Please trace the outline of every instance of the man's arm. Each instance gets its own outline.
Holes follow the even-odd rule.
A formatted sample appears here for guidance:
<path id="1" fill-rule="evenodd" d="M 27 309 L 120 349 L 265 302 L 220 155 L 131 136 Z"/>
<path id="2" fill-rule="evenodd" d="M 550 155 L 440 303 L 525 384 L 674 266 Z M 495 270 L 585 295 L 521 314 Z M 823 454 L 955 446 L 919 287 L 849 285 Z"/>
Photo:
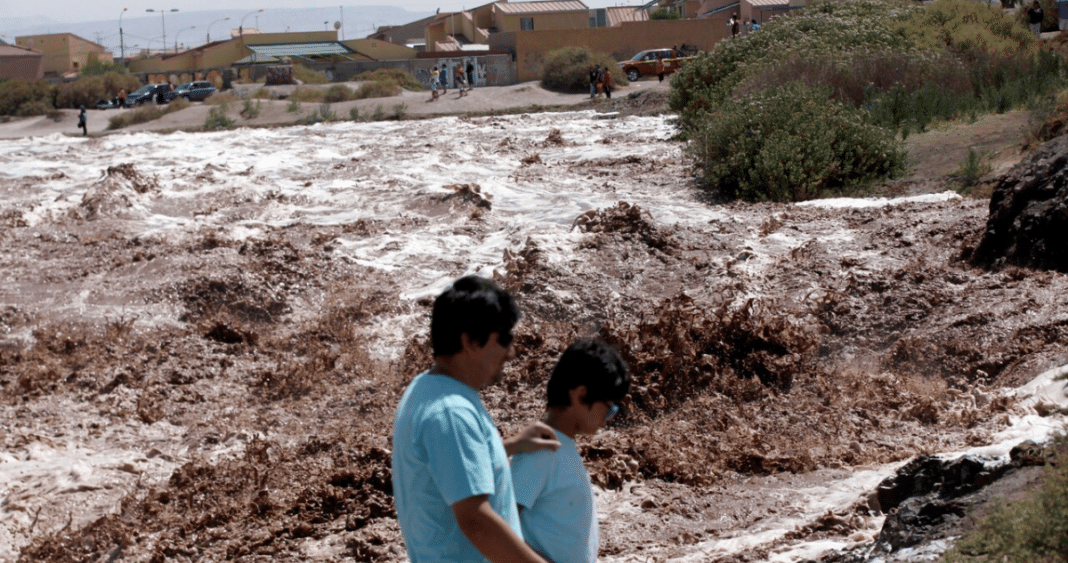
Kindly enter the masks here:
<path id="1" fill-rule="evenodd" d="M 557 450 L 561 445 L 552 428 L 543 422 L 535 422 L 517 434 L 503 441 L 506 453 L 509 457 L 518 453 L 529 453 L 544 449 Z"/>
<path id="2" fill-rule="evenodd" d="M 546 563 L 545 559 L 540 556 L 519 537 L 515 533 L 503 518 L 494 511 L 489 503 L 487 495 L 478 495 L 456 502 L 451 506 L 461 531 L 467 537 L 483 556 L 493 563 Z"/>

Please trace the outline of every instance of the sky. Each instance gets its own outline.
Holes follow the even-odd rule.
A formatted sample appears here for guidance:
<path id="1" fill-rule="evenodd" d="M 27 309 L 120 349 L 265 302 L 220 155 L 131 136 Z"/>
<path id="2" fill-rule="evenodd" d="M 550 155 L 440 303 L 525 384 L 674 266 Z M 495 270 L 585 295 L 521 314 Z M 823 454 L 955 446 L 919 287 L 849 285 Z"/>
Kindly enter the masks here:
<path id="1" fill-rule="evenodd" d="M 172 1 L 170 6 L 158 0 L 146 3 L 133 0 L 108 0 L 103 2 L 79 0 L 53 0 L 41 3 L 12 0 L 0 0 L 0 19 L 41 16 L 64 22 L 81 22 L 113 19 L 117 20 L 124 7 L 130 8 L 125 17 L 144 12 L 144 8 L 167 9 L 174 7 L 188 12 L 218 10 L 232 10 L 237 13 L 253 12 L 260 8 L 269 9 L 309 8 L 319 6 L 326 8 L 335 8 L 342 5 L 356 9 L 360 6 L 390 5 L 389 1 L 363 2 L 359 4 L 314 2 L 303 3 L 290 0 L 183 0 L 179 2 Z M 456 11 L 488 3 L 492 0 L 408 0 L 404 2 L 396 2 L 391 5 L 411 12 Z M 590 8 L 600 8 L 621 5 L 635 5 L 643 3 L 639 0 L 628 2 L 617 0 L 583 0 Z"/>

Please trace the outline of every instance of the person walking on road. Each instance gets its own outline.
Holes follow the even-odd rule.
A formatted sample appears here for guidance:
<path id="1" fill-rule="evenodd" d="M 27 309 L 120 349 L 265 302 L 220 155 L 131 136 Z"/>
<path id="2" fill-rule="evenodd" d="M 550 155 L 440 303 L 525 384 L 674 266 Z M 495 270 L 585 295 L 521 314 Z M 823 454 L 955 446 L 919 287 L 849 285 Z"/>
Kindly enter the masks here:
<path id="1" fill-rule="evenodd" d="M 81 128 L 83 131 L 83 136 L 87 136 L 87 115 L 86 110 L 83 104 L 80 108 L 80 112 L 78 116 L 78 128 Z"/>

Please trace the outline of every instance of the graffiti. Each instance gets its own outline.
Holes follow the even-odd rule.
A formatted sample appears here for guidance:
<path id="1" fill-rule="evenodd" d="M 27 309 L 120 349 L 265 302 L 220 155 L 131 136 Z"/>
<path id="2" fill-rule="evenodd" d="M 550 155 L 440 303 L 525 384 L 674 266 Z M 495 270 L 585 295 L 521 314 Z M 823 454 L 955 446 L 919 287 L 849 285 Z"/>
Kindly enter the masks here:
<path id="1" fill-rule="evenodd" d="M 293 84 L 293 69 L 292 65 L 278 65 L 276 66 L 271 66 L 267 68 L 266 80 L 265 84 L 269 85 L 276 84 Z"/>

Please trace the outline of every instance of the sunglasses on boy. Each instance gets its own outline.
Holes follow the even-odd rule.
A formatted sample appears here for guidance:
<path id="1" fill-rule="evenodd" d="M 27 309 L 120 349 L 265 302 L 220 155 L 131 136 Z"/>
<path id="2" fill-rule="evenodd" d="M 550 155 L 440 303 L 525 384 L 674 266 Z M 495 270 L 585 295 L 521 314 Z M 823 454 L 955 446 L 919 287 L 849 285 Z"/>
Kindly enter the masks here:
<path id="1" fill-rule="evenodd" d="M 613 403 L 608 405 L 609 409 L 607 413 L 604 418 L 606 421 L 612 419 L 620 410 L 618 405 Z"/>

